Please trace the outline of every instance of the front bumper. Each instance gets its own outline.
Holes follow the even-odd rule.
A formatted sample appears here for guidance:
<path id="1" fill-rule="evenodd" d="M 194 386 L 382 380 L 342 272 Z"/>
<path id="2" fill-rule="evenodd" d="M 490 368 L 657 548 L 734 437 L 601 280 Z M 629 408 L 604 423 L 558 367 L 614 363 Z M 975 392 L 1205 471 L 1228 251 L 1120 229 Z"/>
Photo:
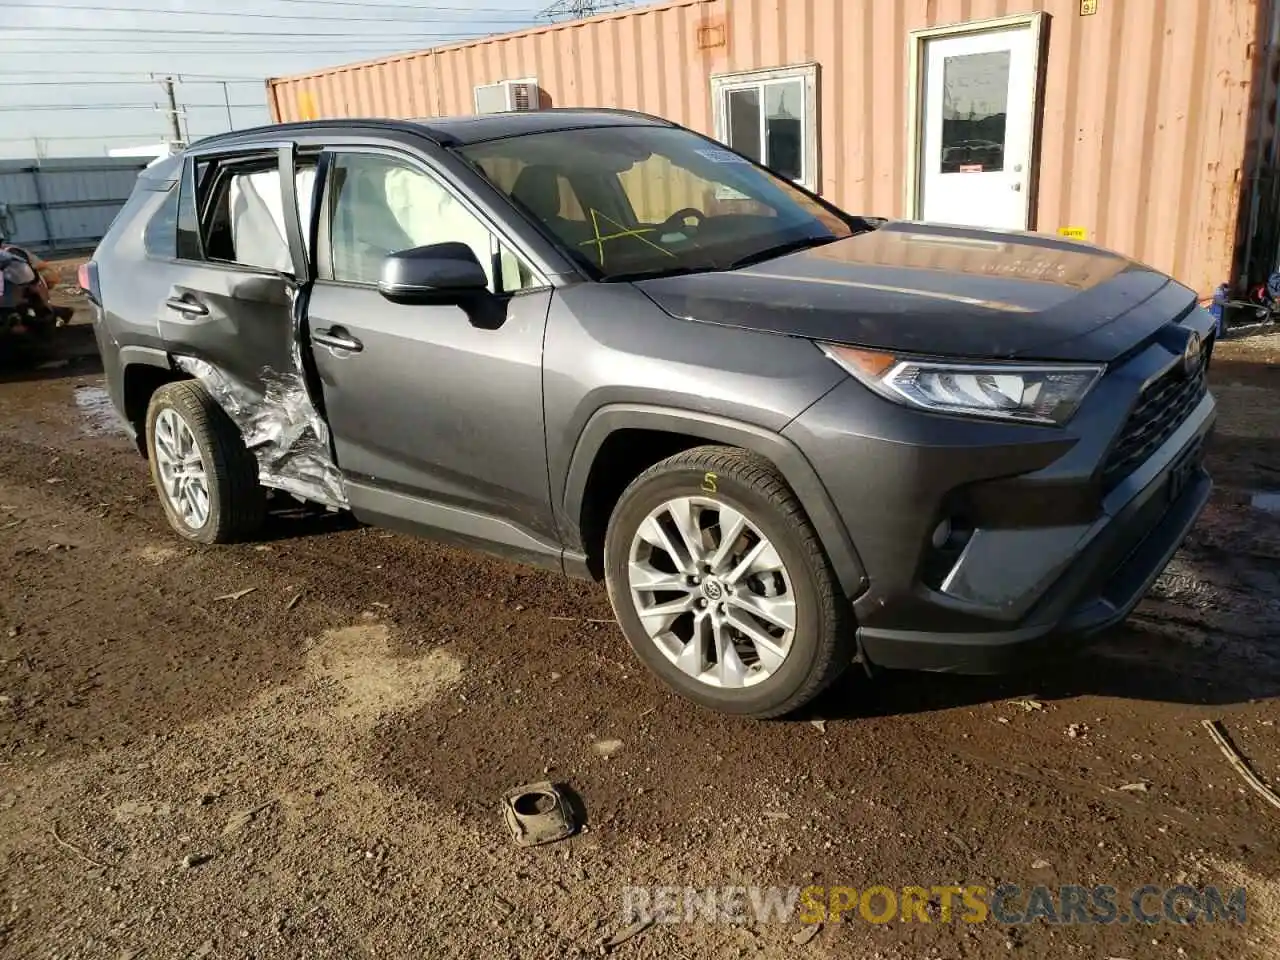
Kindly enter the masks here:
<path id="1" fill-rule="evenodd" d="M 1144 385 L 1168 371 L 1177 353 L 1155 343 L 1103 379 L 1067 429 L 966 420 L 913 411 L 882 400 L 855 383 L 841 384 L 785 431 L 810 458 L 836 503 L 865 569 L 868 586 L 853 602 L 862 656 L 873 666 L 971 673 L 1003 672 L 1039 656 L 1077 649 L 1090 636 L 1124 619 L 1142 598 L 1188 534 L 1209 498 L 1212 484 L 1200 461 L 1216 417 L 1215 400 L 1207 393 L 1145 462 L 1108 491 L 1101 480 L 1108 453 Z M 957 521 L 970 532 L 961 551 L 940 558 L 931 536 L 942 520 Z"/>

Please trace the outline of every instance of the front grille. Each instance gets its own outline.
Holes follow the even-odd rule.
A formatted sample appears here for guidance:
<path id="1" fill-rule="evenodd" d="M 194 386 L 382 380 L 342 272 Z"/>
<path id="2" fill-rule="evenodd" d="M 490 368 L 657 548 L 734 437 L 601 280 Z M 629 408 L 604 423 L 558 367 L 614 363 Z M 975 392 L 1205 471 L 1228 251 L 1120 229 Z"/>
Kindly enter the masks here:
<path id="1" fill-rule="evenodd" d="M 1144 388 L 1105 464 L 1102 475 L 1103 492 L 1110 490 L 1147 460 L 1183 423 L 1203 398 L 1207 390 L 1207 373 L 1213 342 L 1211 337 L 1202 346 L 1199 370 L 1190 377 L 1184 375 L 1180 366 L 1176 365 Z"/>

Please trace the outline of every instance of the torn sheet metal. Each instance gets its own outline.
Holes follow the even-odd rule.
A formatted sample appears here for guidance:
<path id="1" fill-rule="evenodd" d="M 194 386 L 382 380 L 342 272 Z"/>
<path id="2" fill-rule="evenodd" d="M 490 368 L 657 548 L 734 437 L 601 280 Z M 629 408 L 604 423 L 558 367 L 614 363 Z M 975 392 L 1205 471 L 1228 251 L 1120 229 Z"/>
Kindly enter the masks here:
<path id="1" fill-rule="evenodd" d="M 312 402 L 301 374 L 264 367 L 260 374 L 264 390 L 241 383 L 206 361 L 194 357 L 177 356 L 173 359 L 177 366 L 202 382 L 241 431 L 246 444 L 258 460 L 260 481 L 263 485 L 283 490 L 301 498 L 334 507 L 348 507 L 344 480 L 332 457 L 328 427 Z"/>

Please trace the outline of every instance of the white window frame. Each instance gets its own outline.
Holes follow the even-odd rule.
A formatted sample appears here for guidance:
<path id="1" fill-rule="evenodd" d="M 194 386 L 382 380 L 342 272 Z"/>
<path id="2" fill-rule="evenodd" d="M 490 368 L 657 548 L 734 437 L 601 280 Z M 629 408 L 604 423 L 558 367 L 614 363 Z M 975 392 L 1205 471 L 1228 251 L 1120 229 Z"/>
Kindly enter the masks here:
<path id="1" fill-rule="evenodd" d="M 755 88 L 759 94 L 761 114 L 760 133 L 761 139 L 759 155 L 767 167 L 767 126 L 764 115 L 765 87 L 778 83 L 799 80 L 803 81 L 801 177 L 795 181 L 815 193 L 819 193 L 821 182 L 819 136 L 818 64 L 814 62 L 790 66 L 711 75 L 712 105 L 716 138 L 729 145 L 727 98 L 730 91 Z"/>

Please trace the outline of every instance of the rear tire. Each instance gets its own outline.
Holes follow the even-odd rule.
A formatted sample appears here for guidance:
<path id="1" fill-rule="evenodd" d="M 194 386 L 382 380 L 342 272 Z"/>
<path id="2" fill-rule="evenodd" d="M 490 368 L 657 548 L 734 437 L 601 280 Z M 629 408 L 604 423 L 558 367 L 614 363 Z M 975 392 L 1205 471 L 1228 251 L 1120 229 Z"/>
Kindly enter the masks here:
<path id="1" fill-rule="evenodd" d="M 855 652 L 851 614 L 820 542 L 798 499 L 772 463 L 750 452 L 730 447 L 700 447 L 669 457 L 640 474 L 623 492 L 610 519 L 605 544 L 605 578 L 617 619 L 638 657 L 676 692 L 704 706 L 726 713 L 765 718 L 791 713 L 815 697 L 847 668 Z"/>
<path id="2" fill-rule="evenodd" d="M 146 445 L 153 483 L 171 526 L 184 538 L 205 544 L 238 542 L 252 538 L 261 528 L 265 514 L 265 492 L 258 482 L 258 464 L 252 453 L 246 448 L 240 430 L 198 381 L 179 381 L 161 385 L 151 397 L 146 418 Z"/>

